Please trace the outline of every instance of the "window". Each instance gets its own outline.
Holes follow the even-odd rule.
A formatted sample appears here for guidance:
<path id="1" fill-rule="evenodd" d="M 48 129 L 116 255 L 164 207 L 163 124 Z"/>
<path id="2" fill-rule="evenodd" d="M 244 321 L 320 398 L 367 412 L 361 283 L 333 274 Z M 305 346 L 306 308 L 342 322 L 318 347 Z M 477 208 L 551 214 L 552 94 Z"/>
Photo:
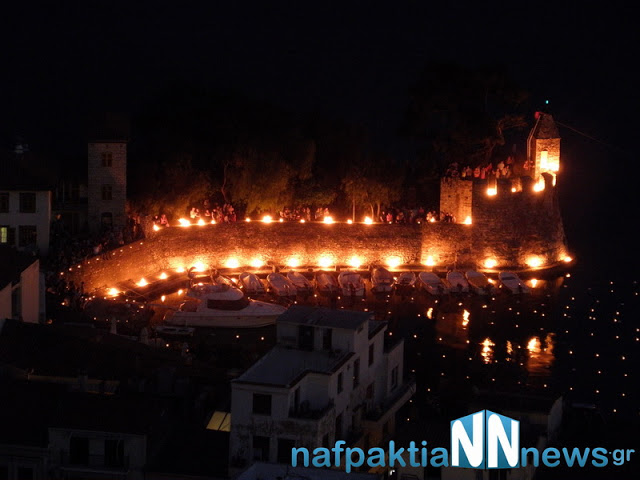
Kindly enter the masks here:
<path id="1" fill-rule="evenodd" d="M 253 460 L 258 461 L 269 461 L 270 445 L 270 437 L 262 436 L 253 436 Z"/>
<path id="2" fill-rule="evenodd" d="M 26 225 L 22 225 L 24 226 L 19 226 L 19 238 L 18 247 L 25 247 L 31 245 L 36 245 L 37 237 L 37 230 L 36 226 Z"/>
<path id="3" fill-rule="evenodd" d="M 0 226 L 0 244 L 15 245 L 15 228 L 8 226 Z"/>
<path id="4" fill-rule="evenodd" d="M 102 185 L 101 192 L 101 199 L 105 201 L 112 200 L 113 194 L 113 190 L 111 185 Z"/>
<path id="5" fill-rule="evenodd" d="M 104 447 L 104 462 L 105 466 L 112 467 L 121 467 L 125 466 L 124 455 L 124 444 L 123 440 L 119 439 L 106 439 Z"/>
<path id="6" fill-rule="evenodd" d="M 329 434 L 324 434 L 322 440 L 322 445 L 320 445 L 324 448 L 329 448 Z"/>
<path id="7" fill-rule="evenodd" d="M 397 387 L 398 383 L 398 366 L 396 366 L 392 369 L 391 376 L 391 389 L 392 391 Z"/>
<path id="8" fill-rule="evenodd" d="M 259 394 L 255 393 L 257 394 L 253 394 L 253 413 L 256 414 L 267 415 L 271 415 L 271 407 L 272 399 L 271 395 L 263 394 Z"/>
<path id="9" fill-rule="evenodd" d="M 338 375 L 337 380 L 337 392 L 338 394 L 342 392 L 343 390 L 343 374 L 341 371 Z"/>
<path id="10" fill-rule="evenodd" d="M 341 413 L 336 417 L 335 424 L 335 438 L 337 439 L 341 439 L 343 435 L 343 414 Z"/>
<path id="11" fill-rule="evenodd" d="M 21 192 L 19 195 L 19 209 L 20 213 L 36 213 L 36 197 L 35 193 L 31 192 Z"/>
<path id="12" fill-rule="evenodd" d="M 111 212 L 103 212 L 101 215 L 101 225 L 103 229 L 109 229 L 112 227 L 113 223 L 113 216 Z"/>
<path id="13" fill-rule="evenodd" d="M 328 328 L 323 330 L 323 347 L 321 347 L 325 350 L 331 350 L 332 348 L 332 329 Z"/>
<path id="14" fill-rule="evenodd" d="M 354 388 L 358 387 L 360 379 L 360 360 L 359 358 L 354 361 L 353 378 L 353 388 Z"/>
<path id="15" fill-rule="evenodd" d="M 312 351 L 314 344 L 314 328 L 306 325 L 300 325 L 299 328 L 299 332 L 298 345 L 299 349 L 303 350 Z"/>
<path id="16" fill-rule="evenodd" d="M 292 410 L 294 413 L 298 413 L 300 409 L 300 387 L 299 387 L 295 389 L 293 396 L 293 401 Z"/>
<path id="17" fill-rule="evenodd" d="M 373 343 L 369 345 L 369 350 L 368 365 L 371 366 L 374 362 L 374 345 Z"/>
<path id="18" fill-rule="evenodd" d="M 78 437 L 72 436 L 70 440 L 69 453 L 69 463 L 73 465 L 88 465 L 89 461 L 89 439 L 85 437 Z"/>
<path id="19" fill-rule="evenodd" d="M 102 155 L 102 166 L 105 167 L 111 167 L 112 165 L 112 153 L 110 152 L 103 152 Z"/>
<path id="20" fill-rule="evenodd" d="M 284 464 L 290 464 L 292 459 L 292 449 L 295 448 L 295 441 L 291 439 L 278 438 L 277 445 L 277 462 Z"/>
<path id="21" fill-rule="evenodd" d="M 374 397 L 374 383 L 372 383 L 368 385 L 366 391 L 366 399 L 373 399 Z"/>
<path id="22" fill-rule="evenodd" d="M 8 213 L 9 211 L 9 193 L 0 193 L 0 213 Z"/>

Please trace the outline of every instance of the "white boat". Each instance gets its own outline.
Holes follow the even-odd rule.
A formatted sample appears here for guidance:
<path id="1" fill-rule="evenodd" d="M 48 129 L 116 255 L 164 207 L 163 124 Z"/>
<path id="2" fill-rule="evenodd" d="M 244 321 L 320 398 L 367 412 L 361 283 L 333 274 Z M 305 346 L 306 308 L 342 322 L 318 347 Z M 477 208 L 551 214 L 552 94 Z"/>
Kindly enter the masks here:
<path id="1" fill-rule="evenodd" d="M 458 271 L 451 271 L 447 273 L 447 280 L 451 292 L 462 293 L 469 293 L 469 284 L 463 273 Z"/>
<path id="2" fill-rule="evenodd" d="M 350 271 L 342 271 L 338 276 L 338 283 L 340 287 L 341 294 L 345 296 L 364 296 L 365 292 L 365 287 L 364 282 L 360 274 Z"/>
<path id="3" fill-rule="evenodd" d="M 530 293 L 530 288 L 524 284 L 524 283 L 515 273 L 511 272 L 499 272 L 499 279 L 504 286 L 512 293 L 516 294 L 521 293 Z"/>
<path id="4" fill-rule="evenodd" d="M 372 287 L 372 291 L 378 293 L 391 292 L 393 287 L 394 279 L 392 274 L 386 269 L 382 267 L 377 267 L 373 269 L 371 276 Z"/>
<path id="5" fill-rule="evenodd" d="M 490 294 L 493 288 L 493 286 L 486 275 L 480 272 L 469 270 L 465 274 L 471 290 L 476 293 L 481 295 Z"/>
<path id="6" fill-rule="evenodd" d="M 214 277 L 214 282 L 219 285 L 225 285 L 233 287 L 235 287 L 235 283 L 232 280 L 232 279 L 224 275 L 218 275 Z"/>
<path id="7" fill-rule="evenodd" d="M 340 289 L 337 281 L 335 277 L 329 272 L 320 271 L 316 273 L 315 278 L 315 282 L 318 292 L 322 294 L 333 295 L 337 295 Z"/>
<path id="8" fill-rule="evenodd" d="M 260 280 L 255 274 L 247 272 L 242 272 L 239 277 L 240 282 L 240 286 L 244 292 L 248 295 L 254 295 L 266 293 L 265 292 L 264 286 Z"/>
<path id="9" fill-rule="evenodd" d="M 399 274 L 395 282 L 396 288 L 402 289 L 406 289 L 413 288 L 417 280 L 416 275 L 412 272 L 404 272 Z"/>
<path id="10" fill-rule="evenodd" d="M 433 295 L 440 295 L 448 293 L 448 288 L 436 274 L 429 272 L 420 272 L 418 276 L 421 284 L 424 289 L 429 293 Z"/>
<path id="11" fill-rule="evenodd" d="M 311 283 L 302 273 L 291 270 L 287 274 L 287 279 L 293 284 L 297 291 L 297 294 L 302 295 L 308 295 L 312 293 L 313 287 Z"/>
<path id="12" fill-rule="evenodd" d="M 164 323 L 169 326 L 192 327 L 254 328 L 275 324 L 277 317 L 286 311 L 284 306 L 248 299 L 239 289 L 225 285 L 211 285 L 207 284 L 194 286 L 188 290 L 187 295 L 188 300 L 180 306 L 179 311 L 170 311 L 165 315 Z"/>
<path id="13" fill-rule="evenodd" d="M 286 277 L 279 273 L 272 273 L 267 276 L 267 281 L 270 287 L 272 292 L 276 295 L 282 297 L 293 297 L 297 295 L 297 290 L 295 286 Z"/>

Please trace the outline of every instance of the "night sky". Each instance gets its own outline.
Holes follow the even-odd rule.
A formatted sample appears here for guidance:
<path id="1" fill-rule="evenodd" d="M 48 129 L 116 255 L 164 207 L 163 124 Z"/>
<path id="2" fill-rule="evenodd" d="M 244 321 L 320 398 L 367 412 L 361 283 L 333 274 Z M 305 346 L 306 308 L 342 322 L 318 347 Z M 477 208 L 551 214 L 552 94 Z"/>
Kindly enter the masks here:
<path id="1" fill-rule="evenodd" d="M 0 140 L 6 148 L 21 136 L 36 150 L 73 155 L 84 152 L 86 119 L 101 110 L 134 113 L 142 103 L 173 81 L 229 89 L 298 112 L 317 112 L 366 126 L 379 148 L 411 161 L 416 151 L 396 134 L 408 103 L 408 89 L 429 60 L 445 60 L 468 66 L 492 64 L 505 65 L 513 77 L 532 93 L 531 113 L 549 99 L 549 110 L 556 120 L 596 139 L 590 139 L 562 126 L 564 170 L 560 190 L 570 244 L 584 244 L 584 256 L 600 252 L 612 242 L 601 233 L 608 229 L 623 243 L 629 239 L 629 221 L 636 218 L 637 189 L 632 188 L 636 166 L 631 153 L 636 137 L 638 32 L 633 7 L 575 2 L 414 2 L 374 5 L 363 2 L 188 2 L 183 4 L 156 2 L 73 2 L 63 4 L 39 2 L 15 2 L 2 8 L 3 47 L 0 52 L 4 73 L 0 82 Z"/>

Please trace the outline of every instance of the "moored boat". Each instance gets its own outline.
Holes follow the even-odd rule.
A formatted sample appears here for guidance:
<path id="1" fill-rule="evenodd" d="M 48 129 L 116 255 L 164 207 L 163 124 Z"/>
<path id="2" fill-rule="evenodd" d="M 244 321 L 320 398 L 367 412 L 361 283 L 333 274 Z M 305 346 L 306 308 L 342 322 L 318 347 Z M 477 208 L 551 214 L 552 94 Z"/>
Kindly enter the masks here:
<path id="1" fill-rule="evenodd" d="M 267 276 L 267 281 L 269 285 L 272 292 L 276 295 L 282 297 L 293 297 L 297 295 L 297 290 L 293 283 L 280 273 L 272 273 Z"/>
<path id="2" fill-rule="evenodd" d="M 449 284 L 450 291 L 458 293 L 465 293 L 469 292 L 469 284 L 463 273 L 458 271 L 449 271 L 446 277 Z"/>
<path id="3" fill-rule="evenodd" d="M 433 295 L 440 295 L 448 293 L 448 288 L 437 275 L 431 272 L 420 272 L 418 276 L 421 286 L 429 293 Z"/>
<path id="4" fill-rule="evenodd" d="M 316 287 L 319 293 L 329 295 L 337 295 L 340 290 L 339 285 L 335 277 L 329 272 L 320 271 L 315 273 L 315 281 Z"/>
<path id="5" fill-rule="evenodd" d="M 362 277 L 359 273 L 350 271 L 342 271 L 338 276 L 338 282 L 342 295 L 347 296 L 364 296 L 365 292 L 365 286 Z"/>
<path id="6" fill-rule="evenodd" d="M 465 275 L 471 289 L 475 294 L 483 295 L 490 294 L 493 288 L 493 286 L 486 275 L 482 273 L 472 270 L 468 270 Z"/>
<path id="7" fill-rule="evenodd" d="M 240 282 L 240 286 L 244 292 L 248 295 L 256 295 L 265 293 L 264 286 L 260 280 L 255 274 L 247 272 L 242 272 L 239 277 Z"/>
<path id="8" fill-rule="evenodd" d="M 391 292 L 393 287 L 394 279 L 392 274 L 388 270 L 383 267 L 375 267 L 373 270 L 371 275 L 372 289 L 373 292 L 380 293 Z"/>
<path id="9" fill-rule="evenodd" d="M 302 273 L 291 270 L 287 274 L 287 279 L 293 284 L 296 289 L 298 295 L 308 295 L 312 293 L 313 287 L 311 283 Z"/>
<path id="10" fill-rule="evenodd" d="M 408 289 L 413 288 L 415 284 L 417 279 L 415 274 L 412 272 L 401 272 L 398 276 L 395 282 L 396 288 L 401 289 Z"/>
<path id="11" fill-rule="evenodd" d="M 283 306 L 249 299 L 237 288 L 218 284 L 210 285 L 194 285 L 187 293 L 187 301 L 181 305 L 179 311 L 171 311 L 166 314 L 164 320 L 165 325 L 172 326 L 191 327 L 253 328 L 265 326 L 274 324 L 277 317 L 287 310 Z"/>
<path id="12" fill-rule="evenodd" d="M 508 289 L 511 293 L 518 294 L 524 293 L 525 294 L 531 293 L 530 288 L 520 279 L 518 275 L 513 272 L 499 272 L 499 279 L 506 289 Z"/>

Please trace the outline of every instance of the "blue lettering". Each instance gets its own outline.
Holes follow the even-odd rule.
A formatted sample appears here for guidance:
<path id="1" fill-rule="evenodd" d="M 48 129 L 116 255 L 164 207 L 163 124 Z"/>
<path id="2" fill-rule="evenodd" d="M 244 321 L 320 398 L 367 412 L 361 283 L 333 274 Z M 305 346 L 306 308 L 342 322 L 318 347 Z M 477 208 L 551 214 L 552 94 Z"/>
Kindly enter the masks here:
<path id="1" fill-rule="evenodd" d="M 404 448 L 401 448 L 396 451 L 395 448 L 395 443 L 392 439 L 389 443 L 389 467 L 394 467 L 397 460 L 399 466 L 405 467 L 407 465 L 401 455 L 404 451 Z"/>
<path id="2" fill-rule="evenodd" d="M 319 447 L 313 450 L 314 457 L 312 463 L 314 467 L 327 467 L 327 468 L 331 467 L 331 454 L 328 448 Z M 296 466 L 293 463 L 292 466 Z"/>
<path id="3" fill-rule="evenodd" d="M 436 447 L 431 452 L 430 465 L 433 467 L 449 467 L 448 456 L 448 452 L 446 448 Z"/>
<path id="4" fill-rule="evenodd" d="M 548 467 L 555 467 L 559 465 L 560 451 L 555 448 L 548 448 L 543 451 L 542 458 L 543 464 Z"/>
<path id="5" fill-rule="evenodd" d="M 583 468 L 586 463 L 587 457 L 588 459 L 590 449 L 586 447 L 583 451 L 582 456 L 580 456 L 580 449 L 576 448 L 573 448 L 570 456 L 567 448 L 563 448 L 562 450 L 565 460 L 566 464 L 571 468 L 577 458 L 578 465 Z"/>
<path id="6" fill-rule="evenodd" d="M 386 467 L 385 458 L 385 453 L 384 449 L 378 447 L 374 447 L 369 449 L 368 454 L 367 465 L 372 468 L 375 467 Z"/>
<path id="7" fill-rule="evenodd" d="M 594 467 L 605 467 L 608 463 L 607 453 L 607 449 L 600 447 L 592 449 L 592 455 L 595 459 L 591 462 Z"/>
<path id="8" fill-rule="evenodd" d="M 363 450 L 358 447 L 353 448 L 346 448 L 345 455 L 345 460 L 346 466 L 345 470 L 347 474 L 351 472 L 351 467 L 359 467 L 363 465 L 365 457 Z M 358 460 L 353 463 L 352 456 L 355 452 L 358 456 Z"/>
<path id="9" fill-rule="evenodd" d="M 299 448 L 292 448 L 291 452 L 292 458 L 292 465 L 293 467 L 297 466 L 298 453 L 302 453 L 303 455 L 303 466 L 308 468 L 309 464 L 309 452 L 307 448 L 301 447 Z"/>
<path id="10" fill-rule="evenodd" d="M 536 448 L 522 448 L 521 451 L 521 463 L 522 467 L 528 466 L 527 465 L 527 454 L 532 452 L 533 456 L 533 460 L 532 465 L 537 468 L 539 465 L 539 450 Z"/>

